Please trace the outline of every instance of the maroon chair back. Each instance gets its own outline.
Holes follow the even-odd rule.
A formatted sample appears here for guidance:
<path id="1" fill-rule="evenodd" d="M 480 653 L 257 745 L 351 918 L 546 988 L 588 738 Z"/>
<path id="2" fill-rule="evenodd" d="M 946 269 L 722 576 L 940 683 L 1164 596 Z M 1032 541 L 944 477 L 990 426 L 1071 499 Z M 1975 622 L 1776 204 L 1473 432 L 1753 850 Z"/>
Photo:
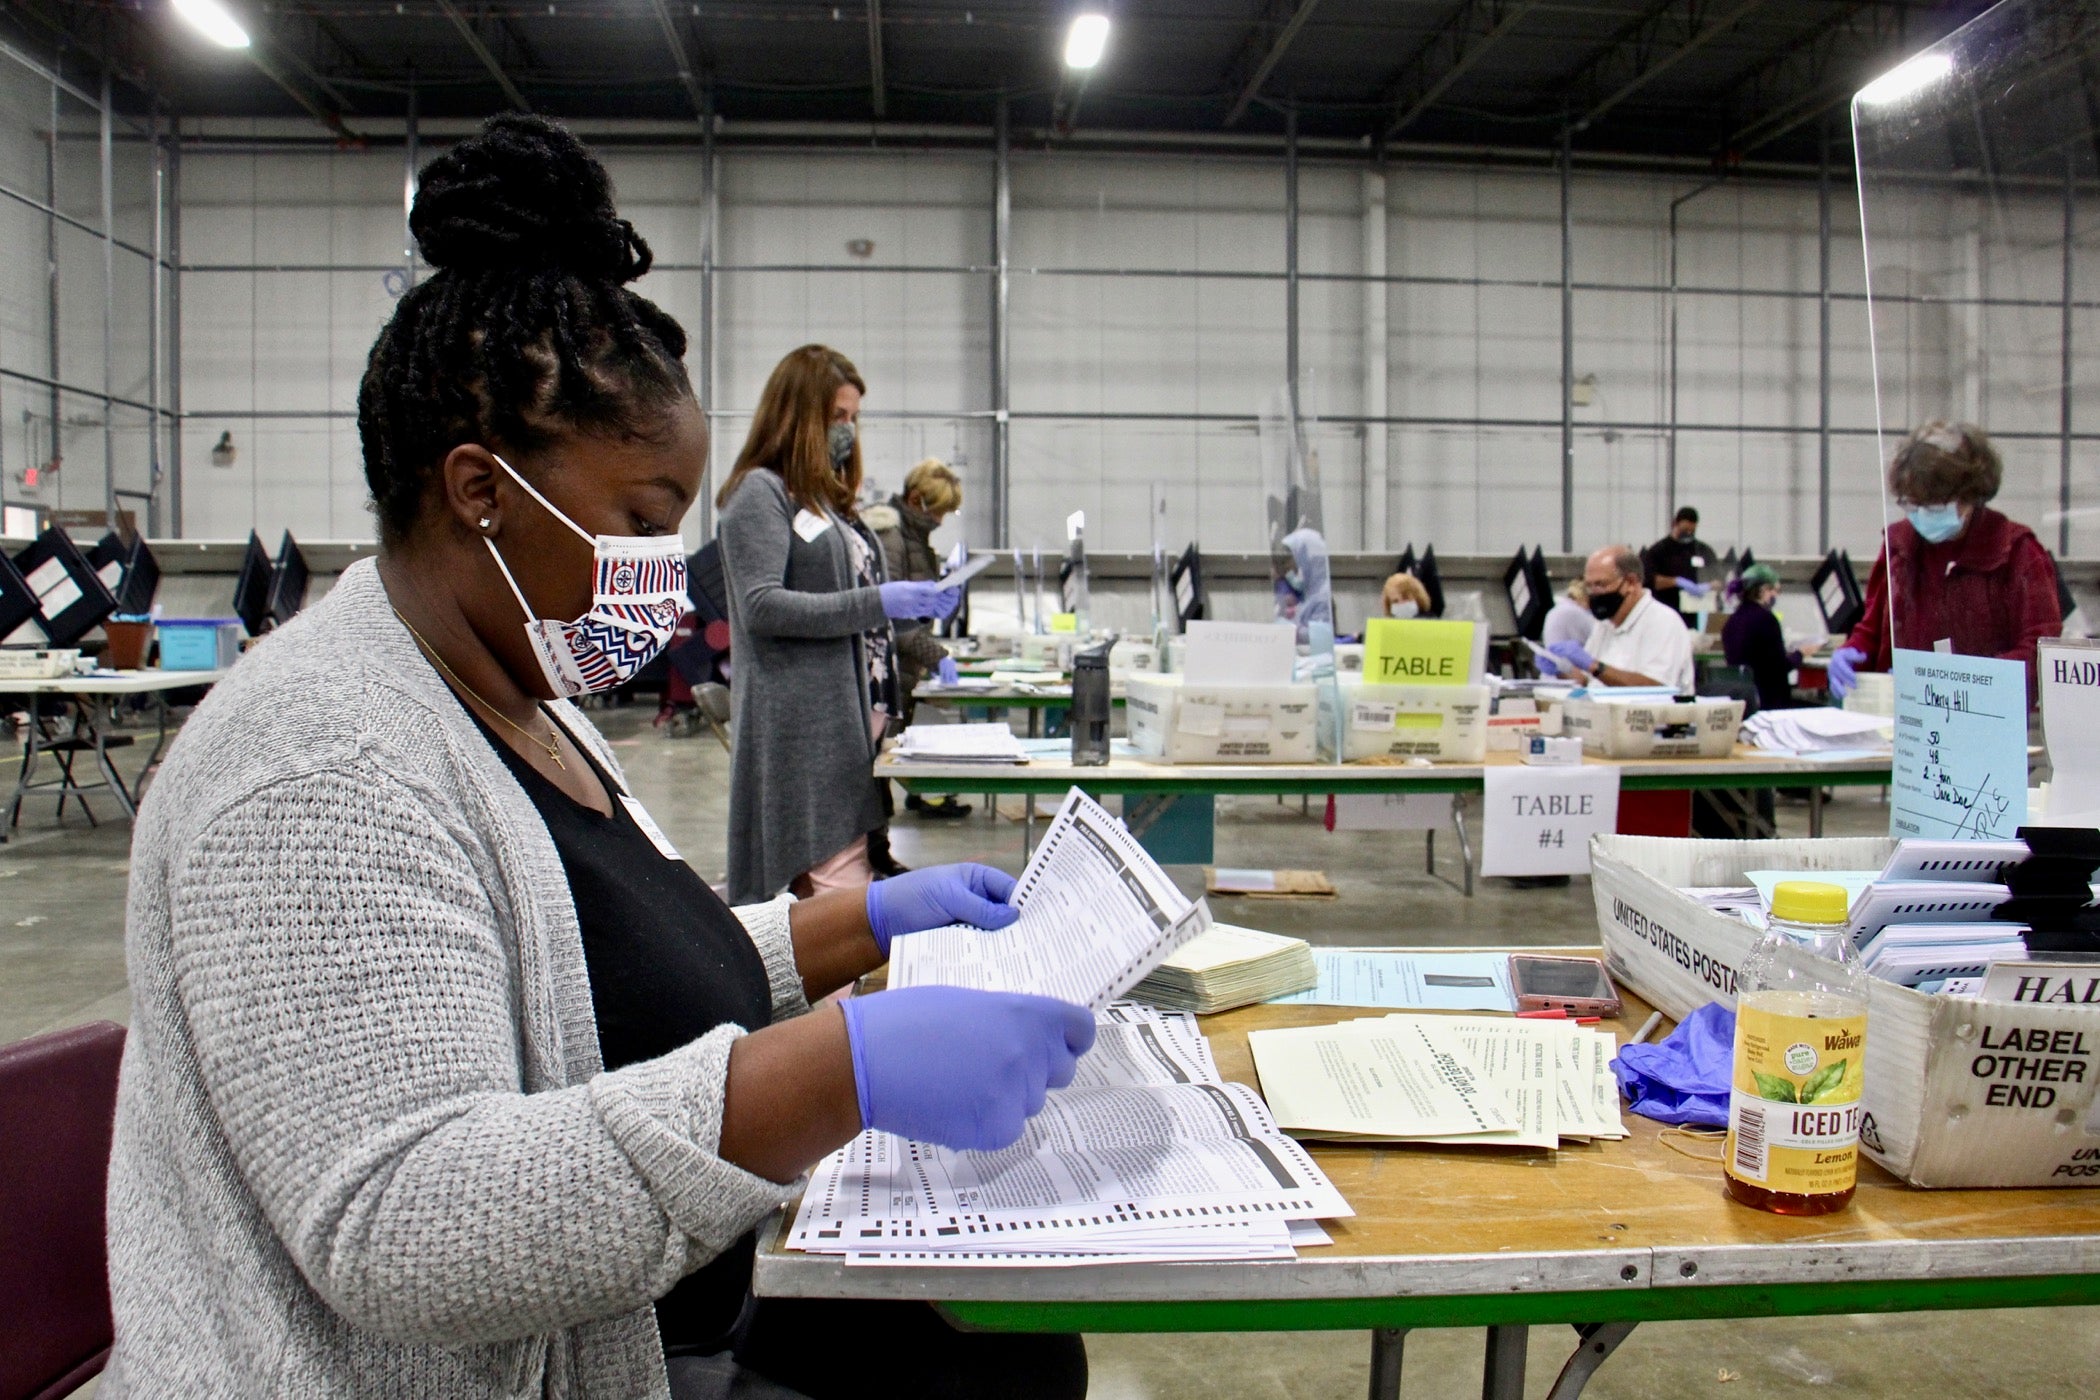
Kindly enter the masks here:
<path id="1" fill-rule="evenodd" d="M 114 1337 L 106 1265 L 105 1197 L 123 1027 L 104 1021 L 0 1046 L 0 1400 L 58 1400 L 102 1371 Z"/>

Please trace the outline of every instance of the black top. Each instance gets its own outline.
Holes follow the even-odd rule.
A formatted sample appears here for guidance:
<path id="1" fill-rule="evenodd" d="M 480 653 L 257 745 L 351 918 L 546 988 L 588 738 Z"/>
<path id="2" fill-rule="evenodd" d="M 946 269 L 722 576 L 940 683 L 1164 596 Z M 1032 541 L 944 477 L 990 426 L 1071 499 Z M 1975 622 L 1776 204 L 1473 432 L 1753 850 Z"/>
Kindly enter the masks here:
<path id="1" fill-rule="evenodd" d="M 1646 584 L 1664 606 L 1680 608 L 1680 591 L 1672 581 L 1679 576 L 1702 581 L 1701 574 L 1715 562 L 1715 554 L 1705 543 L 1697 539 L 1681 540 L 1671 534 L 1651 545 L 1642 555 L 1647 574 Z"/>
<path id="2" fill-rule="evenodd" d="M 770 984 L 764 961 L 740 920 L 684 860 L 664 856 L 620 801 L 621 791 L 581 743 L 577 745 L 613 802 L 613 815 L 604 816 L 579 803 L 538 772 L 475 715 L 475 719 L 540 813 L 562 861 L 580 928 L 604 1067 L 609 1070 L 664 1055 L 729 1022 L 754 1032 L 772 1021 Z M 756 1237 L 749 1233 L 718 1258 L 687 1277 L 656 1304 L 666 1348 L 707 1349 L 721 1340 L 736 1322 L 748 1288 Z"/>
<path id="3" fill-rule="evenodd" d="M 1789 673 L 1798 662 L 1788 651 L 1780 623 L 1770 609 L 1745 600 L 1725 622 L 1722 635 L 1725 656 L 1728 664 L 1749 669 L 1757 686 L 1760 709 L 1790 708 L 1793 702 Z"/>

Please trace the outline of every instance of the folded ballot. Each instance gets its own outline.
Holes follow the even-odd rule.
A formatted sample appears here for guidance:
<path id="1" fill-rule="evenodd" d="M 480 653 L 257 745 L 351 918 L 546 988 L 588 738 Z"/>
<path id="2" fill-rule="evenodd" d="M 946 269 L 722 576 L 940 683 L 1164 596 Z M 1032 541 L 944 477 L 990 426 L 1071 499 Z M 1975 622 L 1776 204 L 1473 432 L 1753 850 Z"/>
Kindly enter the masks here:
<path id="1" fill-rule="evenodd" d="M 1165 1009 L 1210 1014 L 1314 988 L 1319 977 L 1310 945 L 1304 940 L 1214 922 L 1207 932 L 1186 943 L 1144 977 L 1130 993 L 1133 998 Z"/>

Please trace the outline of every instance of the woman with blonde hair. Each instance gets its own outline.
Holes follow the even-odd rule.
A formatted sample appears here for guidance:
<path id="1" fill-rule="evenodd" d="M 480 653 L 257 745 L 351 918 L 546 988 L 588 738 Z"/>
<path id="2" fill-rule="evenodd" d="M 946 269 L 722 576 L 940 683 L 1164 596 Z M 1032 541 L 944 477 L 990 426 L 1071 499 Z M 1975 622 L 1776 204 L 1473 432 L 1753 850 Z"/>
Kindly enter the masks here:
<path id="1" fill-rule="evenodd" d="M 882 546 L 888 575 L 892 580 L 937 581 L 941 574 L 941 562 L 930 537 L 962 503 L 963 491 L 960 476 L 940 458 L 928 457 L 907 472 L 902 491 L 864 512 L 864 520 Z M 895 624 L 902 722 L 910 724 L 915 707 L 913 694 L 930 675 L 952 684 L 957 674 L 955 663 L 938 641 L 927 619 L 910 619 Z M 950 796 L 931 801 L 908 795 L 906 807 L 923 816 L 952 819 L 967 816 L 972 808 Z"/>
<path id="2" fill-rule="evenodd" d="M 730 601 L 736 746 L 732 764 L 728 873 L 732 900 L 760 900 L 790 888 L 800 895 L 869 882 L 868 835 L 885 825 L 884 802 L 870 769 L 897 701 L 891 620 L 946 617 L 961 596 L 934 583 L 887 579 L 881 552 L 855 510 L 863 474 L 857 424 L 865 383 L 849 359 L 825 345 L 808 345 L 790 352 L 773 371 L 761 395 L 745 444 L 718 498 L 720 539 Z"/>

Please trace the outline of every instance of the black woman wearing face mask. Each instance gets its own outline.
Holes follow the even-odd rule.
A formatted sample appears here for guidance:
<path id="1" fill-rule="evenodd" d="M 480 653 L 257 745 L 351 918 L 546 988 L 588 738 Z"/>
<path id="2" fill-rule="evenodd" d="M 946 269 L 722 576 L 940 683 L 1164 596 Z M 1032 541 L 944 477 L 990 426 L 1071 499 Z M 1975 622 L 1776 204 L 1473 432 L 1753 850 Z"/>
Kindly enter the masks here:
<path id="1" fill-rule="evenodd" d="M 948 922 L 1011 923 L 1006 879 L 980 867 L 946 867 L 808 900 L 731 909 L 713 895 L 632 797 L 611 750 L 570 700 L 627 679 L 666 642 L 685 601 L 679 521 L 700 488 L 707 440 L 676 321 L 625 287 L 649 268 L 649 249 L 615 211 L 607 174 L 566 131 L 540 118 L 502 116 L 423 170 L 410 224 L 433 275 L 403 297 L 373 349 L 359 396 L 359 429 L 382 544 L 315 605 L 252 649 L 185 725 L 138 814 L 126 918 L 131 1007 L 108 1180 L 108 1266 L 116 1337 L 102 1396 L 295 1394 L 305 1397 L 827 1396 L 1085 1393 L 1084 1353 L 1075 1337 L 1013 1344 L 954 1332 L 922 1305 L 803 1309 L 748 1295 L 754 1232 L 808 1167 L 866 1126 L 979 1150 L 1007 1145 L 1093 1037 L 1090 1012 L 1044 999 L 921 987 L 821 1003 L 885 957 L 890 940 Z"/>
<path id="2" fill-rule="evenodd" d="M 1957 654 L 2020 660 L 2027 666 L 2029 705 L 2035 702 L 2036 641 L 2060 635 L 2062 623 L 2055 565 L 2031 530 L 1987 506 L 2003 484 L 2003 462 L 1981 429 L 1974 425 L 1932 421 L 1917 429 L 1897 452 L 1888 470 L 1888 488 L 1906 517 L 1890 526 L 1870 579 L 1865 615 L 1829 663 L 1829 688 L 1841 698 L 1855 688 L 1857 671 L 1888 671 L 1894 648 L 1930 651 L 1944 638 Z"/>
<path id="3" fill-rule="evenodd" d="M 728 872 L 731 899 L 745 901 L 858 886 L 872 877 L 867 838 L 886 823 L 884 794 L 872 777 L 872 764 L 897 703 L 892 619 L 942 618 L 955 610 L 961 592 L 924 581 L 886 580 L 881 551 L 856 514 L 863 469 L 856 425 L 865 384 L 848 358 L 827 346 L 809 345 L 789 353 L 770 375 L 733 471 L 719 494 L 719 534 L 730 597 L 735 723 Z"/>

